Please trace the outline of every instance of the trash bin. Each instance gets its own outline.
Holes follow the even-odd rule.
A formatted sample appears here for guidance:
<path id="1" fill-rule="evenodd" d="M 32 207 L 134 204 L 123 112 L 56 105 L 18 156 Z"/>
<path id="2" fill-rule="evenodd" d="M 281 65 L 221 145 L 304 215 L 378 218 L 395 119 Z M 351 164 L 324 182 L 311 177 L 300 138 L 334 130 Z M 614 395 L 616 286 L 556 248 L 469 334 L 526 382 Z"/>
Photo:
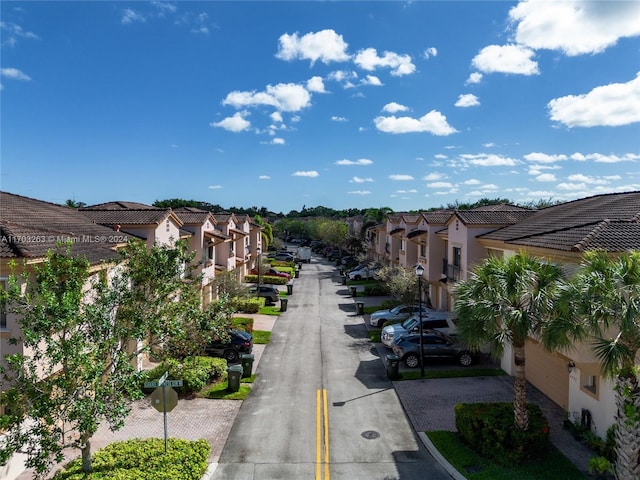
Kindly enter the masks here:
<path id="1" fill-rule="evenodd" d="M 284 298 L 281 298 L 280 301 L 280 311 L 282 312 L 286 312 L 287 310 L 288 299 Z"/>
<path id="2" fill-rule="evenodd" d="M 356 302 L 356 305 L 357 315 L 364 315 L 364 303 L 362 302 Z"/>
<path id="3" fill-rule="evenodd" d="M 346 285 L 347 283 L 347 279 L 346 275 L 343 275 L 342 278 L 342 285 Z"/>
<path id="4" fill-rule="evenodd" d="M 352 286 L 350 288 L 352 298 L 357 296 L 357 288 L 356 286 Z"/>
<path id="5" fill-rule="evenodd" d="M 388 379 L 393 380 L 397 380 L 400 378 L 399 371 L 399 360 L 400 360 L 398 356 L 393 354 L 386 354 L 387 366 L 387 375 Z"/>
<path id="6" fill-rule="evenodd" d="M 241 357 L 241 363 L 243 370 L 242 376 L 243 378 L 247 378 L 251 376 L 252 372 L 253 365 L 254 359 L 254 355 L 252 354 L 242 354 Z"/>
<path id="7" fill-rule="evenodd" d="M 299 271 L 297 268 L 295 271 L 295 278 L 299 278 Z"/>
<path id="8" fill-rule="evenodd" d="M 232 365 L 227 368 L 228 378 L 228 385 L 227 390 L 231 392 L 238 392 L 240 387 L 240 383 L 243 372 L 243 368 L 242 365 Z"/>
<path id="9" fill-rule="evenodd" d="M 290 295 L 293 293 L 293 284 L 290 283 L 286 285 L 287 289 L 287 294 Z"/>

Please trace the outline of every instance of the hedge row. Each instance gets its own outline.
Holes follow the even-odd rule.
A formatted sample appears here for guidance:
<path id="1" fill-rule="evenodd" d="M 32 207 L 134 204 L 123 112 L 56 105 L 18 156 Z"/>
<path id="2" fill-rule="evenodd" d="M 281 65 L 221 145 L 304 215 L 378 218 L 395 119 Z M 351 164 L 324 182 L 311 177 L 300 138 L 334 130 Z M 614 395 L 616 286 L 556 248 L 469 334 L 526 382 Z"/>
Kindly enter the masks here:
<path id="1" fill-rule="evenodd" d="M 200 391 L 209 383 L 218 379 L 224 378 L 226 374 L 227 363 L 225 359 L 210 357 L 195 357 L 182 360 L 171 358 L 164 360 L 157 367 L 145 373 L 145 380 L 158 380 L 165 372 L 169 372 L 167 379 L 172 380 L 183 380 L 183 387 L 178 388 L 179 393 L 186 395 Z"/>

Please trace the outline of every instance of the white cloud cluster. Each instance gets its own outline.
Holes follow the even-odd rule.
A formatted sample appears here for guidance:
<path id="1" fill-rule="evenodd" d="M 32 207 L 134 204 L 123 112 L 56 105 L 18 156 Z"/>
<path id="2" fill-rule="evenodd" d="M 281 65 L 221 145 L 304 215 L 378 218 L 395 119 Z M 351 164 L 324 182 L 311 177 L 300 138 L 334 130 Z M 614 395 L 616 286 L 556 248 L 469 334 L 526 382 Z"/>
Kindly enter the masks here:
<path id="1" fill-rule="evenodd" d="M 397 134 L 404 133 L 423 132 L 427 132 L 437 136 L 446 136 L 457 132 L 457 130 L 447 123 L 446 117 L 441 113 L 435 110 L 433 110 L 420 118 L 388 116 L 377 116 L 374 120 L 377 129 L 383 132 Z"/>
<path id="2" fill-rule="evenodd" d="M 348 182 L 353 183 L 364 183 L 371 182 L 375 181 L 373 179 L 369 177 L 365 178 L 357 177 L 359 176 L 355 176 Z"/>
<path id="3" fill-rule="evenodd" d="M 640 71 L 634 79 L 626 83 L 615 83 L 597 87 L 585 94 L 573 95 L 552 99 L 547 106 L 551 119 L 568 127 L 619 126 L 637 122 L 640 122 Z"/>
<path id="4" fill-rule="evenodd" d="M 394 52 L 385 51 L 382 56 L 378 56 L 377 50 L 373 48 L 366 48 L 358 52 L 354 58 L 354 63 L 364 70 L 371 71 L 381 68 L 387 68 L 391 69 L 391 74 L 395 76 L 401 76 L 411 74 L 415 72 L 416 68 L 409 55 L 401 55 Z"/>
<path id="5" fill-rule="evenodd" d="M 557 50 L 569 56 L 598 53 L 615 44 L 621 38 L 640 35 L 639 7 L 637 1 L 604 1 L 582 0 L 564 0 L 560 2 L 551 2 L 544 0 L 524 0 L 510 10 L 509 18 L 516 25 L 514 38 L 516 42 L 534 49 L 542 49 Z"/>
<path id="6" fill-rule="evenodd" d="M 463 107 L 463 108 L 475 106 L 479 106 L 480 102 L 476 96 L 472 94 L 460 94 L 455 104 L 456 107 Z"/>
<path id="7" fill-rule="evenodd" d="M 2 45 L 13 47 L 18 43 L 18 38 L 34 39 L 36 40 L 41 38 L 33 32 L 24 30 L 22 26 L 10 22 L 0 21 L 0 29 L 6 32 L 3 36 Z"/>
<path id="8" fill-rule="evenodd" d="M 292 174 L 292 176 L 301 177 L 305 177 L 314 178 L 319 176 L 319 173 L 316 171 L 297 171 Z"/>
<path id="9" fill-rule="evenodd" d="M 271 106 L 280 111 L 289 112 L 294 112 L 299 111 L 310 105 L 311 96 L 307 89 L 297 84 L 290 83 L 286 84 L 268 85 L 265 90 L 261 92 L 253 91 L 233 91 L 226 96 L 222 103 L 224 105 L 230 105 L 236 108 L 261 106 L 262 105 Z"/>
<path id="10" fill-rule="evenodd" d="M 30 81 L 31 77 L 24 73 L 20 70 L 15 68 L 8 67 L 6 68 L 0 68 L 0 75 L 13 80 Z"/>
<path id="11" fill-rule="evenodd" d="M 460 155 L 460 158 L 467 163 L 471 165 L 484 167 L 505 166 L 517 166 L 520 162 L 516 159 L 494 154 L 480 153 L 482 154 L 464 154 Z"/>
<path id="12" fill-rule="evenodd" d="M 382 111 L 394 114 L 395 113 L 410 110 L 405 106 L 395 102 L 391 102 L 383 106 Z"/>
<path id="13" fill-rule="evenodd" d="M 247 130 L 251 127 L 251 123 L 244 118 L 250 114 L 246 110 L 241 112 L 237 112 L 233 115 L 224 119 L 219 122 L 211 122 L 209 126 L 222 128 L 229 131 L 234 132 L 239 132 Z"/>
<path id="14" fill-rule="evenodd" d="M 121 24 L 125 25 L 129 25 L 137 22 L 142 23 L 146 22 L 146 16 L 139 12 L 130 8 L 127 8 L 122 11 Z"/>
<path id="15" fill-rule="evenodd" d="M 312 65 L 318 60 L 326 64 L 333 62 L 341 62 L 348 61 L 351 57 L 346 53 L 348 45 L 341 36 L 331 29 L 326 29 L 321 31 L 313 33 L 308 33 L 300 37 L 297 32 L 291 35 L 287 34 L 283 34 L 279 39 L 279 47 L 276 57 L 283 60 L 289 61 L 299 59 L 306 59 L 310 60 Z"/>
<path id="16" fill-rule="evenodd" d="M 536 55 L 533 49 L 520 45 L 510 44 L 508 45 L 490 45 L 481 49 L 479 53 L 473 58 L 472 65 L 477 69 L 485 73 L 493 73 L 497 72 L 502 73 L 528 75 L 535 75 L 539 74 L 538 64 L 531 59 Z"/>
<path id="17" fill-rule="evenodd" d="M 414 180 L 414 177 L 410 175 L 404 174 L 391 174 L 393 175 L 389 175 L 389 179 L 395 181 L 407 181 Z"/>
<path id="18" fill-rule="evenodd" d="M 337 165 L 345 166 L 354 165 L 360 165 L 358 166 L 370 165 L 374 162 L 373 161 L 369 159 L 362 158 L 354 161 L 346 159 L 339 160 L 334 163 Z"/>

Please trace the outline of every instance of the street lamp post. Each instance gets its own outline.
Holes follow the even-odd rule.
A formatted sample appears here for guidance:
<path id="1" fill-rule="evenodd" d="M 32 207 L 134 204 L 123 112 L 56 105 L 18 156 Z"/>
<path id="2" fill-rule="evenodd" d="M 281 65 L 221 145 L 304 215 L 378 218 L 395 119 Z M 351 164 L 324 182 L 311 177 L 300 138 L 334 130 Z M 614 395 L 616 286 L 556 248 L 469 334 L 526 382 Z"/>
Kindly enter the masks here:
<path id="1" fill-rule="evenodd" d="M 257 266 L 258 276 L 257 291 L 259 295 L 259 290 L 261 283 L 261 248 L 257 246 L 256 250 L 258 262 Z"/>
<path id="2" fill-rule="evenodd" d="M 419 334 L 420 360 L 421 378 L 424 377 L 425 372 L 424 367 L 424 358 L 423 335 L 422 300 L 422 289 L 421 284 L 422 276 L 424 272 L 424 268 L 419 262 L 415 268 L 415 272 L 418 279 L 418 304 L 419 310 Z"/>

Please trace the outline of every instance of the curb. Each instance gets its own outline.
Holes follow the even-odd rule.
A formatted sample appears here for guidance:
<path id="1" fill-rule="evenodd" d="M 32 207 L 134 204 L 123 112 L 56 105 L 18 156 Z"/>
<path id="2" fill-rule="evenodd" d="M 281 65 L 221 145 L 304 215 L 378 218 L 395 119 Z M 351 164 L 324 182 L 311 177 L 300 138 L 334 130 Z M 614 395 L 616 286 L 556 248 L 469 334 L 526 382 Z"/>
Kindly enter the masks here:
<path id="1" fill-rule="evenodd" d="M 438 463 L 442 465 L 443 467 L 452 478 L 456 480 L 466 480 L 466 478 L 451 465 L 438 450 L 428 437 L 425 432 L 417 432 L 420 439 L 429 452 L 435 459 Z"/>
<path id="2" fill-rule="evenodd" d="M 217 468 L 218 464 L 218 462 L 214 462 L 210 463 L 206 471 L 202 477 L 201 480 L 211 480 L 211 479 Z"/>

